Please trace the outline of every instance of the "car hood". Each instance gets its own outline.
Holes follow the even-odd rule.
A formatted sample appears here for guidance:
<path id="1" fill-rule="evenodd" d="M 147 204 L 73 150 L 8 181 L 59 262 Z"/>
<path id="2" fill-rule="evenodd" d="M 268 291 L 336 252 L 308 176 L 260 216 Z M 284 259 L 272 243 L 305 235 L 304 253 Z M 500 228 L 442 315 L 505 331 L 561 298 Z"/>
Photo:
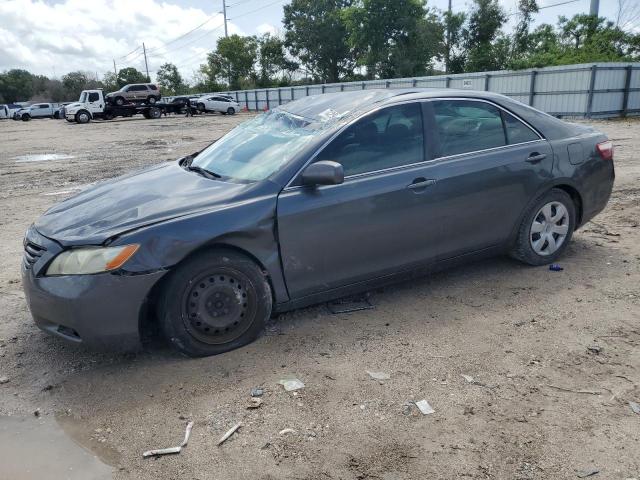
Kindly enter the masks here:
<path id="1" fill-rule="evenodd" d="M 93 245 L 102 244 L 111 237 L 152 224 L 199 212 L 228 206 L 240 200 L 251 190 L 252 185 L 225 182 L 206 178 L 194 172 L 187 171 L 175 163 L 163 164 L 92 186 L 46 211 L 35 223 L 35 228 L 43 235 L 53 239 L 64 245 L 75 245 L 82 244 Z"/>

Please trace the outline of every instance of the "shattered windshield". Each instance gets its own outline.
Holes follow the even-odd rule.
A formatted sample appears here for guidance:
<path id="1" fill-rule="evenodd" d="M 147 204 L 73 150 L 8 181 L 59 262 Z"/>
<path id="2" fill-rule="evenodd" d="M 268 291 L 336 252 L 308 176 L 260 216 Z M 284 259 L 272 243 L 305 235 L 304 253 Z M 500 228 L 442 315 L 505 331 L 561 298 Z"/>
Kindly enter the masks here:
<path id="1" fill-rule="evenodd" d="M 390 95 L 386 92 L 376 91 L 361 91 L 363 92 L 333 93 L 308 97 L 282 105 L 240 125 L 196 156 L 190 165 L 205 169 L 220 177 L 244 181 L 259 181 L 268 177 L 288 162 L 322 132 L 341 124 L 361 109 Z"/>
<path id="2" fill-rule="evenodd" d="M 257 181 L 265 179 L 285 164 L 314 139 L 317 134 L 326 126 L 321 123 L 312 121 L 275 109 L 243 123 L 196 156 L 191 165 L 203 168 L 225 178 L 247 181 Z"/>

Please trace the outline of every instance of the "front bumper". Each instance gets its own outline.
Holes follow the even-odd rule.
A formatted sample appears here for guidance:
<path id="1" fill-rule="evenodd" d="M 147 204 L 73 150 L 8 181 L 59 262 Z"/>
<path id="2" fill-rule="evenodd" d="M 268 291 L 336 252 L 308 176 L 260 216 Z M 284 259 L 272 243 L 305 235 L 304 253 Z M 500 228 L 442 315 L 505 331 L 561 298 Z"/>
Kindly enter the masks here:
<path id="1" fill-rule="evenodd" d="M 134 275 L 106 273 L 92 275 L 42 276 L 43 271 L 51 260 L 61 249 L 57 243 L 38 234 L 32 228 L 27 235 L 27 245 L 37 245 L 43 248 L 42 254 L 33 263 L 33 256 L 24 260 L 21 268 L 23 286 L 30 311 L 37 326 L 48 333 L 74 343 L 83 344 L 95 348 L 114 350 L 136 350 L 140 345 L 139 319 L 152 286 L 167 272 L 163 271 Z"/>

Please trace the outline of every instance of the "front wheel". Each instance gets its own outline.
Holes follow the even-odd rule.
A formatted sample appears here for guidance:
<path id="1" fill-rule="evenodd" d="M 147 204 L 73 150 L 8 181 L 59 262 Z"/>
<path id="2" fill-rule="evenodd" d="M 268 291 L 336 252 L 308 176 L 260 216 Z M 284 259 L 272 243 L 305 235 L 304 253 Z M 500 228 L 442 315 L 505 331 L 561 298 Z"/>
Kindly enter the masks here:
<path id="1" fill-rule="evenodd" d="M 31 119 L 30 115 L 26 114 L 24 114 L 21 116 L 21 120 L 24 121 L 30 121 Z"/>
<path id="2" fill-rule="evenodd" d="M 226 113 L 230 115 L 234 115 L 235 113 L 235 109 L 232 107 L 230 107 L 228 108 Z"/>
<path id="3" fill-rule="evenodd" d="M 84 111 L 80 111 L 75 115 L 75 119 L 77 123 L 82 124 L 90 123 L 89 122 L 91 118 L 88 112 Z"/>
<path id="4" fill-rule="evenodd" d="M 206 109 L 205 110 L 205 105 L 203 103 L 199 103 L 197 104 L 197 108 L 200 112 L 204 113 Z"/>
<path id="5" fill-rule="evenodd" d="M 115 98 L 114 103 L 118 106 L 123 106 L 125 102 L 125 100 L 123 97 L 119 96 L 120 97 Z"/>
<path id="6" fill-rule="evenodd" d="M 158 306 L 159 322 L 166 338 L 174 347 L 187 355 L 197 357 L 219 354 L 238 348 L 251 342 L 259 335 L 272 310 L 271 288 L 262 270 L 251 259 L 232 251 L 221 250 L 202 253 L 187 260 L 178 266 L 170 275 L 163 286 Z"/>
<path id="7" fill-rule="evenodd" d="M 517 239 L 511 254 L 514 258 L 531 265 L 542 265 L 551 263 L 561 256 L 571 239 L 575 226 L 576 212 L 573 200 L 565 191 L 558 189 L 552 189 L 537 199 L 528 209 L 524 216 L 518 232 Z"/>

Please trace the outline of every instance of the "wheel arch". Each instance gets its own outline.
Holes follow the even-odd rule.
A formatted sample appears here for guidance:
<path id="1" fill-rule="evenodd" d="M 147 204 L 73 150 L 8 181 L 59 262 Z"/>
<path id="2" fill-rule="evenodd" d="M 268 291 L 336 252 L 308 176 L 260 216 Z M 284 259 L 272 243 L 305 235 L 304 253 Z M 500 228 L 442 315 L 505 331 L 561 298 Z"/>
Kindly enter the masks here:
<path id="1" fill-rule="evenodd" d="M 157 319 L 156 302 L 173 270 L 178 266 L 192 258 L 202 253 L 214 250 L 219 251 L 229 251 L 245 256 L 254 262 L 262 271 L 270 287 L 274 309 L 277 301 L 276 294 L 271 273 L 269 271 L 258 257 L 246 249 L 223 240 L 216 239 L 195 249 L 185 256 L 177 263 L 167 269 L 167 273 L 160 278 L 151 288 L 145 299 L 139 313 L 138 324 L 139 335 L 142 340 L 159 332 Z"/>
<path id="2" fill-rule="evenodd" d="M 525 214 L 532 204 L 537 201 L 539 197 L 554 189 L 562 190 L 570 196 L 574 203 L 576 214 L 576 218 L 574 231 L 581 226 L 583 215 L 583 202 L 582 195 L 573 182 L 569 179 L 558 179 L 554 182 L 546 184 L 535 193 L 523 209 L 513 227 L 507 243 L 507 247 L 511 245 L 515 242 L 519 228 Z"/>

